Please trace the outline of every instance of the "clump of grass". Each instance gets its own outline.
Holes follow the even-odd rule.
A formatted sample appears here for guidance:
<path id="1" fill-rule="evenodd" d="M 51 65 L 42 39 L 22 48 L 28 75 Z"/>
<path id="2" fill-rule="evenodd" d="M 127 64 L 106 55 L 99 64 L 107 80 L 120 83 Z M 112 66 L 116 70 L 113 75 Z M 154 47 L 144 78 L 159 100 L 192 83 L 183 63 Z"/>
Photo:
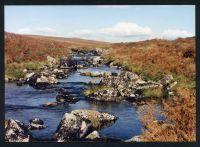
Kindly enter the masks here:
<path id="1" fill-rule="evenodd" d="M 84 95 L 87 96 L 88 96 L 100 90 L 105 90 L 109 88 L 109 87 L 101 85 L 96 85 L 98 86 L 94 86 L 88 89 L 84 90 Z"/>
<path id="2" fill-rule="evenodd" d="M 7 64 L 5 66 L 5 75 L 8 77 L 15 79 L 23 78 L 25 75 L 26 74 L 22 71 L 25 69 L 34 71 L 39 69 L 44 63 L 45 62 L 25 62 L 21 63 L 17 63 Z"/>
<path id="3" fill-rule="evenodd" d="M 25 75 L 23 71 L 23 69 L 6 69 L 5 73 L 7 77 L 9 77 L 13 79 L 16 79 L 23 78 Z"/>
<path id="4" fill-rule="evenodd" d="M 159 87 L 157 88 L 152 88 L 144 89 L 143 94 L 145 97 L 155 98 L 159 98 L 163 97 L 163 89 Z"/>
<path id="5" fill-rule="evenodd" d="M 89 119 L 91 122 L 93 127 L 96 128 L 100 127 L 100 122 L 96 115 L 96 114 L 91 111 L 90 116 L 89 114 Z"/>

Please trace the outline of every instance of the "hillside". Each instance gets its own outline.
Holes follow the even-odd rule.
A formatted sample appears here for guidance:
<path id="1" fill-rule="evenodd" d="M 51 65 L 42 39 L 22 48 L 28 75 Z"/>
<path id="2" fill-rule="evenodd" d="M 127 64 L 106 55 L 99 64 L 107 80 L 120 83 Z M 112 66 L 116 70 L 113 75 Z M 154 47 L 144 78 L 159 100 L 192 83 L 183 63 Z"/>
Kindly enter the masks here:
<path id="1" fill-rule="evenodd" d="M 100 47 L 111 48 L 104 56 L 108 59 L 113 59 L 115 64 L 121 64 L 129 70 L 133 71 L 145 77 L 145 78 L 160 79 L 163 74 L 170 73 L 175 74 L 180 76 L 181 75 L 194 79 L 196 74 L 195 65 L 195 59 L 196 55 L 195 50 L 195 37 L 182 39 L 181 38 L 174 40 L 162 40 L 156 39 L 137 42 L 119 43 L 112 43 L 81 39 L 77 38 L 69 38 L 55 37 L 32 35 L 21 35 L 10 33 L 5 33 L 5 64 L 11 65 L 12 63 L 18 64 L 26 62 L 40 62 L 45 60 L 47 55 L 54 57 L 60 57 L 67 54 L 70 48 L 77 47 L 81 47 L 85 48 L 92 47 Z"/>
<path id="2" fill-rule="evenodd" d="M 48 55 L 55 57 L 59 57 L 63 55 L 66 55 L 69 49 L 69 48 L 76 47 L 94 47 L 107 46 L 110 44 L 106 42 L 94 41 L 75 38 L 71 38 L 51 37 L 44 36 L 30 35 L 22 35 L 10 33 L 5 33 L 5 62 L 6 64 L 13 63 L 13 62 L 20 63 L 26 61 L 42 61 L 47 58 L 45 57 Z"/>
<path id="3" fill-rule="evenodd" d="M 113 58 L 117 64 L 122 64 L 128 68 L 128 69 L 138 73 L 141 73 L 148 77 L 156 77 L 161 76 L 158 74 L 165 73 L 172 73 L 180 75 L 184 74 L 182 75 L 192 78 L 196 77 L 195 76 L 195 59 L 196 55 L 195 48 L 195 37 L 191 37 L 193 38 L 187 38 L 183 39 L 181 38 L 174 40 L 162 40 L 156 39 L 137 42 L 122 43 L 118 43 L 112 44 L 112 49 L 107 56 L 109 58 Z"/>

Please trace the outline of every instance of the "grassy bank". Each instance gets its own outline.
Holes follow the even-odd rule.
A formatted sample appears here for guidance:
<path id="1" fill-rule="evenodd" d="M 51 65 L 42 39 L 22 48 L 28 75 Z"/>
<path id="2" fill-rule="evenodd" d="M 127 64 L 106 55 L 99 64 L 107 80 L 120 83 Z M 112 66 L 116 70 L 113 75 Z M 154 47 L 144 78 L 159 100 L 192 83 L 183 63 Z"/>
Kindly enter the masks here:
<path id="1" fill-rule="evenodd" d="M 54 58 L 59 58 L 63 56 L 67 56 L 68 55 L 71 48 L 82 47 L 86 49 L 92 49 L 93 46 L 99 47 L 108 45 L 108 43 L 104 42 L 88 40 L 80 39 L 76 38 L 72 38 L 50 37 L 46 36 L 26 35 L 22 35 L 10 33 L 5 32 L 5 37 L 5 76 L 13 79 L 20 78 L 24 76 L 24 74 L 23 70 L 26 69 L 33 70 L 37 70 L 46 60 L 46 56 L 50 56 Z"/>
<path id="2" fill-rule="evenodd" d="M 112 45 L 112 49 L 106 54 L 104 54 L 104 58 L 109 61 L 110 60 L 114 60 L 114 64 L 122 67 L 127 70 L 134 72 L 140 75 L 143 79 L 150 80 L 154 80 L 158 81 L 162 79 L 164 75 L 169 74 L 173 75 L 175 81 L 179 82 L 173 89 L 175 95 L 170 102 L 163 99 L 163 114 L 162 114 L 165 119 L 163 123 L 155 123 L 157 122 L 154 111 L 155 111 L 155 107 L 151 108 L 148 105 L 144 110 L 147 114 L 140 117 L 141 122 L 144 124 L 145 128 L 143 134 L 139 137 L 144 141 L 196 141 L 196 101 L 195 103 L 196 95 L 196 76 L 195 59 L 196 55 L 195 48 L 195 38 L 188 38 L 184 39 L 178 39 L 173 41 L 163 40 L 154 40 L 144 41 L 133 43 L 117 43 Z M 155 89 L 151 90 L 149 89 L 143 92 L 144 96 L 158 97 L 162 96 L 162 89 Z"/>
<path id="3" fill-rule="evenodd" d="M 179 83 L 178 87 L 185 87 L 191 89 L 195 89 L 195 78 L 196 74 L 195 59 L 196 55 L 195 50 L 195 38 L 187 38 L 185 39 L 178 39 L 173 41 L 165 40 L 154 40 L 144 41 L 133 43 L 116 43 L 112 45 L 112 49 L 108 53 L 104 54 L 105 60 L 114 60 L 114 65 L 122 66 L 125 69 L 134 72 L 138 74 L 145 79 L 159 81 L 163 76 L 167 74 L 171 74 Z"/>
<path id="4" fill-rule="evenodd" d="M 25 74 L 24 69 L 26 69 L 30 71 L 35 71 L 42 67 L 45 63 L 45 61 L 41 62 L 35 62 L 31 61 L 33 62 L 28 62 L 16 63 L 6 64 L 5 67 L 5 77 L 13 79 L 16 79 L 23 78 Z"/>

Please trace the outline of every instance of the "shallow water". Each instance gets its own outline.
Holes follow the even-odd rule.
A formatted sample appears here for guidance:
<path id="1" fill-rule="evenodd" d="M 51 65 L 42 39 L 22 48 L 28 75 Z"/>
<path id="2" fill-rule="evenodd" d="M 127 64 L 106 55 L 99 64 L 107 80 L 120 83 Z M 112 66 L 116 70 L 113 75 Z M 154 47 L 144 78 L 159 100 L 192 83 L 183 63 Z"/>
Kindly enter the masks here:
<path id="1" fill-rule="evenodd" d="M 5 83 L 5 101 L 6 113 L 5 115 L 6 119 L 16 119 L 21 121 L 28 125 L 28 121 L 33 118 L 38 117 L 42 119 L 47 127 L 46 129 L 40 130 L 36 130 L 32 131 L 33 137 L 44 139 L 51 138 L 53 134 L 56 130 L 59 123 L 62 117 L 65 112 L 70 112 L 76 109 L 92 109 L 113 114 L 119 118 L 111 127 L 100 129 L 100 135 L 107 137 L 122 139 L 128 139 L 136 135 L 141 134 L 141 130 L 142 126 L 138 119 L 137 112 L 137 108 L 133 104 L 126 101 L 119 103 L 112 102 L 96 103 L 87 100 L 83 95 L 83 90 L 89 87 L 88 86 L 87 83 L 92 80 L 99 82 L 101 78 L 93 77 L 81 76 L 79 72 L 82 71 L 108 71 L 121 73 L 119 70 L 105 66 L 101 67 L 91 67 L 87 69 L 83 69 L 76 71 L 71 72 L 68 78 L 60 80 L 60 84 L 53 89 L 41 90 L 37 90 L 27 85 L 19 87 L 14 83 Z M 81 99 L 80 101 L 75 104 L 62 105 L 55 107 L 48 108 L 46 107 L 42 107 L 41 105 L 51 102 L 56 101 L 57 89 L 62 87 L 68 90 L 70 94 Z M 79 60 L 81 58 L 75 57 Z"/>

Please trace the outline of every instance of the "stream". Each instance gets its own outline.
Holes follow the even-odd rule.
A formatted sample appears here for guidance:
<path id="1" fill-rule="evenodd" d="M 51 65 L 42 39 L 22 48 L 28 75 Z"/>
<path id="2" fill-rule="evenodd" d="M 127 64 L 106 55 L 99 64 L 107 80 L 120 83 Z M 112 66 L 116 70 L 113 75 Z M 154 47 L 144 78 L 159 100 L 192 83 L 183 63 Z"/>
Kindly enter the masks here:
<path id="1" fill-rule="evenodd" d="M 14 83 L 5 83 L 5 119 L 16 119 L 28 125 L 30 119 L 37 117 L 43 120 L 47 128 L 40 130 L 35 130 L 31 131 L 33 137 L 43 139 L 50 139 L 53 135 L 56 130 L 59 123 L 62 117 L 65 112 L 70 112 L 76 109 L 91 109 L 104 112 L 107 112 L 114 115 L 118 117 L 118 119 L 112 126 L 105 128 L 101 129 L 99 132 L 101 136 L 115 138 L 125 140 L 130 138 L 136 135 L 140 135 L 142 130 L 142 123 L 138 120 L 137 111 L 137 106 L 127 101 L 123 101 L 119 103 L 113 102 L 102 102 L 96 103 L 88 100 L 83 96 L 83 91 L 89 87 L 88 83 L 92 80 L 99 82 L 101 79 L 101 77 L 94 77 L 84 76 L 80 75 L 80 71 L 108 71 L 117 73 L 121 73 L 121 70 L 103 65 L 99 67 L 93 67 L 89 64 L 89 68 L 83 69 L 79 69 L 75 71 L 72 71 L 66 79 L 59 80 L 60 84 L 51 89 L 39 90 L 32 87 L 28 85 L 18 86 Z M 56 98 L 58 92 L 58 88 L 62 88 L 61 87 L 68 90 L 71 96 L 72 95 L 80 99 L 81 100 L 74 104 L 61 105 L 54 107 L 43 107 L 42 105 L 50 102 L 54 102 Z M 82 56 L 77 54 L 72 58 L 80 62 L 84 62 L 81 57 Z M 85 55 L 88 56 L 95 56 L 93 55 Z"/>

